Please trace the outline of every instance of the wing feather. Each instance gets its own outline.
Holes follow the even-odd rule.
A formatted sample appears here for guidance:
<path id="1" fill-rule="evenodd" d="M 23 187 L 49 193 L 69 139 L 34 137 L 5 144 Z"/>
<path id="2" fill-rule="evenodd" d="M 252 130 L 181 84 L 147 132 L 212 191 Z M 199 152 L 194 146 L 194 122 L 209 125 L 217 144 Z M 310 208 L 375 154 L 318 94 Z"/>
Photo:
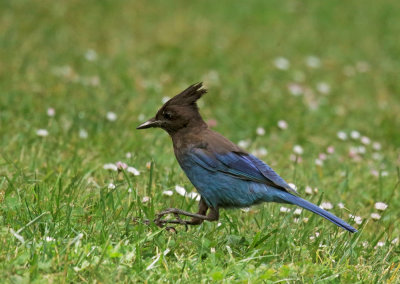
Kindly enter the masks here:
<path id="1" fill-rule="evenodd" d="M 192 148 L 189 155 L 194 162 L 200 166 L 210 171 L 214 172 L 219 171 L 233 176 L 240 179 L 244 179 L 266 184 L 294 194 L 298 193 L 293 189 L 269 166 L 251 154 L 234 152 L 220 153 L 211 152 L 206 149 L 198 148 Z"/>

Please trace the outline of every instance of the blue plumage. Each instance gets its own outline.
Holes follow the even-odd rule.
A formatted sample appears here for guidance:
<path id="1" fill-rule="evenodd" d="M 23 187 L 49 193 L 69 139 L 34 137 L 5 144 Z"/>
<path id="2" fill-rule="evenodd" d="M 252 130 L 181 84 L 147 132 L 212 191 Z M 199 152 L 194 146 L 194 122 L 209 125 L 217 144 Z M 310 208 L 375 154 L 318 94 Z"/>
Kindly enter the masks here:
<path id="1" fill-rule="evenodd" d="M 252 155 L 242 155 L 233 152 L 229 152 L 225 154 L 213 153 L 208 153 L 201 149 L 197 148 L 191 148 L 189 153 L 184 154 L 185 158 L 181 159 L 181 166 L 190 180 L 197 189 L 208 205 L 212 207 L 246 207 L 263 202 L 272 202 L 285 203 L 297 205 L 321 216 L 341 227 L 352 232 L 357 232 L 354 228 L 339 218 L 315 205 L 301 198 L 290 193 L 293 189 L 274 171 L 267 165 Z M 288 189 L 290 192 L 279 189 L 279 187 Z M 270 186 L 274 184 L 277 186 Z"/>
<path id="2" fill-rule="evenodd" d="M 286 183 L 273 169 L 253 155 L 249 154 L 221 135 L 209 129 L 197 110 L 196 100 L 204 94 L 205 90 L 201 88 L 201 83 L 190 87 L 170 100 L 160 109 L 155 117 L 144 123 L 137 128 L 160 127 L 169 133 L 173 141 L 175 155 L 180 165 L 201 196 L 198 213 L 194 214 L 177 209 L 169 209 L 161 213 L 156 220 L 159 224 L 170 223 L 182 223 L 183 221 L 179 219 L 171 221 L 167 220 L 160 221 L 162 215 L 170 213 L 179 214 L 193 217 L 192 221 L 185 221 L 184 224 L 199 224 L 204 220 L 214 221 L 219 219 L 219 208 L 234 207 L 246 207 L 263 202 L 274 202 L 291 204 L 299 206 L 319 215 L 339 226 L 351 232 L 357 232 L 357 230 L 336 216 L 297 196 L 297 192 Z M 206 215 L 208 208 L 211 212 Z"/>

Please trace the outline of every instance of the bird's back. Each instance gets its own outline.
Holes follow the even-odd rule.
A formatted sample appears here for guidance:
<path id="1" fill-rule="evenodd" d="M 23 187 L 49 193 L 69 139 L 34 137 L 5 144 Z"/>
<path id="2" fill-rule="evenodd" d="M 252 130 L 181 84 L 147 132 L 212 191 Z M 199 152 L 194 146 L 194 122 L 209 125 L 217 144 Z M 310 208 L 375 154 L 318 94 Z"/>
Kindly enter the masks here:
<path id="1" fill-rule="evenodd" d="M 267 179 L 257 167 L 251 162 L 250 157 L 256 158 L 248 154 L 243 150 L 232 142 L 220 134 L 209 129 L 203 129 L 196 132 L 183 133 L 182 137 L 173 137 L 175 154 L 180 165 L 190 180 L 202 196 L 210 206 L 229 207 L 246 207 L 264 201 L 277 201 L 274 194 L 264 194 L 268 191 L 276 191 L 280 187 Z"/>

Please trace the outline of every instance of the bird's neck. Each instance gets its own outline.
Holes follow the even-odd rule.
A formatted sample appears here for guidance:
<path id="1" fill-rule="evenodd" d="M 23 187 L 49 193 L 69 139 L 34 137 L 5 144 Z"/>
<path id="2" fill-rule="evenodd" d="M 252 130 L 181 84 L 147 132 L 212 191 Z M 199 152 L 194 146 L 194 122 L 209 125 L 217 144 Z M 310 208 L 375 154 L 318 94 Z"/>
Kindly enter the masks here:
<path id="1" fill-rule="evenodd" d="M 169 133 L 172 139 L 174 147 L 175 150 L 180 149 L 185 149 L 189 147 L 190 145 L 199 143 L 200 142 L 204 132 L 209 130 L 208 129 L 208 125 L 203 121 L 200 123 L 188 124 L 186 127 L 182 128 L 177 131 L 173 133 Z"/>

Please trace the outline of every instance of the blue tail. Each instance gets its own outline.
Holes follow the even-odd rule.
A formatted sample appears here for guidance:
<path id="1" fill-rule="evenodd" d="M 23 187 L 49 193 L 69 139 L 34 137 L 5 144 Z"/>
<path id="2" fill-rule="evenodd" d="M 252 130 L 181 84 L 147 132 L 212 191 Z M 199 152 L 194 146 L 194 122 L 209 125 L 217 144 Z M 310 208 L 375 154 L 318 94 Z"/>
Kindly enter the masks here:
<path id="1" fill-rule="evenodd" d="M 282 201 L 286 203 L 297 205 L 303 208 L 319 215 L 330 221 L 340 227 L 349 231 L 353 233 L 358 232 L 357 230 L 347 223 L 341 219 L 330 213 L 311 203 L 297 196 L 285 192 L 285 194 L 280 194 L 279 196 Z"/>

